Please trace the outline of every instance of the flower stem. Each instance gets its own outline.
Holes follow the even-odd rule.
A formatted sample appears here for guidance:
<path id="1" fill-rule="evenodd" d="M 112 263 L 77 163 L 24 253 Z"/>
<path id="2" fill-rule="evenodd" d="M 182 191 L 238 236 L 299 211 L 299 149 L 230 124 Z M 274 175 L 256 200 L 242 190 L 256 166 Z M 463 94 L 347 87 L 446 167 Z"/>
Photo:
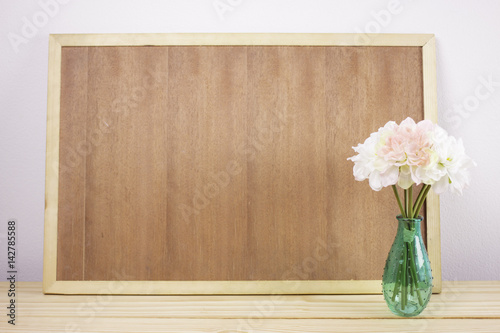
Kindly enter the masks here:
<path id="1" fill-rule="evenodd" d="M 407 217 L 413 217 L 413 185 L 411 185 L 409 189 L 408 196 L 408 213 Z"/>
<path id="2" fill-rule="evenodd" d="M 419 204 L 422 199 L 422 197 L 428 185 L 424 184 L 418 195 L 413 208 L 414 213 L 416 213 L 417 212 L 417 208 Z"/>
<path id="3" fill-rule="evenodd" d="M 401 275 L 403 269 L 402 264 L 398 264 L 398 270 L 396 279 L 395 286 L 392 296 L 392 300 L 394 303 L 397 294 L 398 294 L 400 287 L 402 278 Z"/>
<path id="4" fill-rule="evenodd" d="M 416 271 L 416 257 L 414 256 L 413 247 L 409 246 L 410 257 L 412 258 L 410 265 L 410 271 L 412 278 L 412 286 L 414 286 L 417 294 L 419 305 L 422 306 L 423 304 L 422 297 L 418 288 L 418 279 Z"/>
<path id="5" fill-rule="evenodd" d="M 405 217 L 405 219 L 408 215 L 408 190 L 406 189 L 404 189 L 404 206 L 405 214 L 404 212 L 403 217 Z"/>
<path id="6" fill-rule="evenodd" d="M 423 189 L 422 187 L 421 193 L 419 196 L 421 195 L 420 201 L 417 203 L 415 204 L 418 204 L 416 208 L 415 210 L 414 208 L 414 214 L 413 218 L 417 218 L 420 211 L 431 188 L 431 185 L 425 185 Z"/>
<path id="7" fill-rule="evenodd" d="M 403 257 L 404 255 L 403 264 L 402 279 L 402 283 L 401 304 L 401 309 L 404 310 L 406 306 L 407 300 L 407 247 L 408 243 L 404 242 L 403 246 Z"/>
<path id="8" fill-rule="evenodd" d="M 411 256 L 412 251 L 410 250 L 411 248 L 411 244 L 409 244 L 408 248 L 408 252 L 410 271 L 410 293 L 413 297 L 414 291 L 416 288 L 415 281 L 413 273 L 413 268 L 416 268 L 411 264 L 415 264 L 413 262 L 414 259 L 412 255 Z"/>
<path id="9" fill-rule="evenodd" d="M 397 200 L 398 205 L 401 212 L 401 215 L 404 216 L 405 214 L 405 212 L 402 205 L 399 195 L 397 190 L 396 185 L 392 185 L 392 188 L 394 193 Z"/>

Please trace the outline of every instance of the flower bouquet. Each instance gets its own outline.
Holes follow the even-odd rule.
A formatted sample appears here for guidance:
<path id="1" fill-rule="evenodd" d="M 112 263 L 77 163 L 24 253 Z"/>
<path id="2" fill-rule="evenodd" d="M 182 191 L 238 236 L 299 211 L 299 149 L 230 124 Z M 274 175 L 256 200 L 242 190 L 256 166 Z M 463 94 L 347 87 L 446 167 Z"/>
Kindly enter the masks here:
<path id="1" fill-rule="evenodd" d="M 401 213 L 398 217 L 399 224 L 397 234 L 386 262 L 383 279 L 383 289 L 385 300 L 393 313 L 405 317 L 418 315 L 426 306 L 432 292 L 432 277 L 429 262 L 420 232 L 420 223 L 423 219 L 419 213 L 431 188 L 435 193 L 440 194 L 448 190 L 461 194 L 463 189 L 469 184 L 469 168 L 476 164 L 465 154 L 462 141 L 448 135 L 446 131 L 428 120 L 424 120 L 417 123 L 410 117 L 398 124 L 391 120 L 354 149 L 357 154 L 349 158 L 354 164 L 353 173 L 356 180 L 361 181 L 368 179 L 371 189 L 378 191 L 385 187 L 391 186 Z M 423 184 L 414 201 L 413 186 Z M 403 199 L 401 200 L 396 184 L 403 189 Z"/>

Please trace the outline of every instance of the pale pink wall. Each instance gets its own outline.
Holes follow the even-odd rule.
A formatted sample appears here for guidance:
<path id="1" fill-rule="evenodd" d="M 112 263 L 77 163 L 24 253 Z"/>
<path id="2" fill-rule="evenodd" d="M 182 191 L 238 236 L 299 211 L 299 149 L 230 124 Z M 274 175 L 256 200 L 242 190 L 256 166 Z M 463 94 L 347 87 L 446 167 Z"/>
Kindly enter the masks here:
<path id="1" fill-rule="evenodd" d="M 473 183 L 461 198 L 446 194 L 441 197 L 443 277 L 449 280 L 500 279 L 500 221 L 498 217 L 500 180 L 500 148 L 500 111 L 500 2 L 493 0 L 460 1 L 408 0 L 347 1 L 343 0 L 302 1 L 284 0 L 172 0 L 168 1 L 92 0 L 42 0 L 18 1 L 0 0 L 0 242 L 0 271 L 5 272 L 5 225 L 8 218 L 17 218 L 19 222 L 18 268 L 21 280 L 42 280 L 45 139 L 48 43 L 48 33 L 217 32 L 328 32 L 433 33 L 437 35 L 439 123 L 453 134 L 463 138 L 468 152 L 479 165 L 473 172 Z M 22 43 L 15 48 L 9 39 L 22 38 Z"/>

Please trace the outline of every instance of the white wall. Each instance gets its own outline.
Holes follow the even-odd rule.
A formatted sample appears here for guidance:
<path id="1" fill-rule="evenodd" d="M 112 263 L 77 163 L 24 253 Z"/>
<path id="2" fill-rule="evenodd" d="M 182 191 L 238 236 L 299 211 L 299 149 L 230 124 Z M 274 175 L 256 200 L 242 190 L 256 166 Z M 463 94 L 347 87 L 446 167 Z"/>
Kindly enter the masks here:
<path id="1" fill-rule="evenodd" d="M 0 242 L 0 271 L 5 273 L 6 253 L 5 244 L 7 219 L 14 217 L 19 221 L 18 267 L 21 280 L 42 280 L 45 138 L 48 48 L 48 33 L 225 32 L 334 32 L 435 33 L 437 38 L 438 88 L 440 124 L 456 136 L 462 137 L 468 152 L 479 165 L 473 171 L 473 183 L 461 198 L 447 193 L 441 196 L 443 278 L 449 280 L 477 280 L 500 279 L 500 220 L 496 211 L 499 207 L 500 177 L 496 173 L 500 168 L 499 130 L 500 120 L 500 1 L 490 0 L 467 1 L 463 0 L 366 0 L 362 1 L 318 0 L 301 1 L 285 0 L 172 0 L 168 1 L 152 0 L 135 1 L 127 0 L 58 0 L 61 5 L 47 7 L 52 16 L 43 15 L 40 3 L 54 3 L 55 0 L 36 0 L 22 1 L 0 0 Z M 219 16 L 214 7 L 214 2 L 234 4 Z M 25 42 L 15 47 L 9 40 L 15 34 L 23 38 Z M 23 25 L 34 20 L 41 27 L 23 30 Z M 375 14 L 389 7 L 395 9 L 390 16 Z M 493 87 L 482 87 L 484 79 L 494 81 Z"/>

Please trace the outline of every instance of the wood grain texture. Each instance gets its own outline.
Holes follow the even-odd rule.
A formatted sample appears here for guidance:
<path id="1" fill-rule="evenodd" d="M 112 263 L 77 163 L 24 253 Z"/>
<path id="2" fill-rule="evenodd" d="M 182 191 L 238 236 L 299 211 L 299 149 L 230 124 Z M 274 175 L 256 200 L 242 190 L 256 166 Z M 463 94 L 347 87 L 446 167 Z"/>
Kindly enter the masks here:
<path id="1" fill-rule="evenodd" d="M 0 321 L 0 331 L 5 332 L 64 332 L 71 331 L 92 332 L 190 332 L 276 332 L 421 332 L 497 332 L 500 324 L 500 281 L 443 281 L 443 293 L 433 296 L 428 306 L 421 315 L 412 319 L 400 319 L 391 314 L 381 295 L 322 295 L 218 296 L 115 296 L 43 295 L 40 282 L 18 282 L 17 287 L 17 325 L 13 327 L 4 321 Z M 8 282 L 0 282 L 0 304 L 7 304 Z M 123 283 L 113 283 L 118 289 Z"/>
<path id="2" fill-rule="evenodd" d="M 169 54 L 168 85 L 169 89 L 168 119 L 167 124 L 168 132 L 166 142 L 168 152 L 166 165 L 169 183 L 165 188 L 167 194 L 166 229 L 165 239 L 167 250 L 164 264 L 167 268 L 167 274 L 157 276 L 156 280 L 244 280 L 248 278 L 247 253 L 247 190 L 246 166 L 236 155 L 238 144 L 246 140 L 246 113 L 247 89 L 246 49 L 237 47 L 170 47 Z"/>
<path id="3" fill-rule="evenodd" d="M 77 280 L 83 280 L 84 274 L 84 252 L 85 246 L 84 242 L 85 230 L 86 159 L 85 148 L 87 144 L 86 130 L 88 82 L 88 48 L 78 49 L 72 48 L 63 50 L 62 57 L 61 70 L 64 74 L 61 78 L 61 106 L 62 112 L 60 122 L 60 135 L 59 140 L 63 143 L 60 148 L 59 173 L 59 193 L 60 201 L 58 207 L 58 240 L 57 259 L 58 275 L 60 279 Z"/>
<path id="4" fill-rule="evenodd" d="M 73 250 L 58 259 L 58 280 L 198 281 L 291 280 L 376 280 L 381 278 L 385 259 L 395 235 L 397 207 L 390 189 L 375 194 L 366 183 L 356 183 L 352 176 L 352 163 L 346 160 L 353 152 L 350 147 L 360 142 L 388 120 L 400 121 L 407 116 L 423 120 L 422 47 L 395 47 L 180 46 L 160 47 L 114 47 L 64 48 L 63 82 L 88 78 L 79 89 L 68 87 L 61 109 L 62 132 L 74 134 L 73 141 L 61 140 L 61 160 L 68 157 L 66 151 L 80 148 L 85 159 L 81 167 L 71 169 L 71 177 L 65 184 L 68 190 L 79 192 L 80 197 L 65 195 L 59 197 L 59 207 L 69 207 L 79 201 L 85 210 L 83 232 L 72 233 L 82 218 L 81 210 L 67 210 L 64 223 L 59 225 L 59 249 L 79 248 L 71 237 L 84 238 L 85 252 Z M 84 135 L 85 143 L 79 148 L 78 135 Z M 64 267 L 82 267 L 82 273 Z"/>
<path id="5" fill-rule="evenodd" d="M 433 36 L 422 48 L 423 79 L 424 89 L 424 112 L 425 118 L 437 123 L 438 119 L 437 114 L 437 93 L 436 70 L 436 60 L 435 39 Z M 428 240 L 427 247 L 441 249 L 440 226 L 440 221 L 439 196 L 431 191 L 426 200 L 426 206 L 428 222 L 426 225 L 428 228 L 427 240 Z M 434 280 L 433 287 L 433 292 L 440 292 L 441 288 L 441 252 L 429 251 L 429 257 Z"/>
<path id="6" fill-rule="evenodd" d="M 51 35 L 49 38 L 49 63 L 47 105 L 47 130 L 46 153 L 46 174 L 44 228 L 44 246 L 43 287 L 46 291 L 56 281 L 57 275 L 58 229 L 59 189 L 60 153 L 59 155 L 60 129 L 61 82 L 62 48 L 56 37 Z"/>
<path id="7" fill-rule="evenodd" d="M 66 46 L 133 46 L 156 45 L 259 45 L 318 45 L 365 46 L 369 45 L 378 46 L 423 46 L 435 35 L 429 34 L 394 34 L 376 33 L 372 34 L 334 33 L 213 33 L 159 33 L 157 34 L 62 34 L 50 35 L 56 38 L 61 45 Z"/>
<path id="8" fill-rule="evenodd" d="M 98 332 L 121 333 L 170 332 L 175 333 L 182 332 L 211 333 L 215 332 L 256 333 L 301 333 L 305 332 L 316 333 L 329 333 L 333 332 L 354 333 L 391 333 L 395 332 L 412 333 L 416 332 L 455 333 L 468 333 L 472 332 L 491 333 L 497 333 L 500 320 L 496 319 L 434 319 L 422 320 L 412 319 L 408 320 L 394 319 L 365 319 L 361 320 L 343 319 L 273 319 L 257 318 L 248 323 L 243 319 L 183 319 L 133 318 L 98 318 L 86 321 L 69 318 L 37 318 L 22 323 L 16 328 L 6 327 L 4 332 L 24 332 L 28 333 L 39 332 L 67 332 L 72 329 L 77 329 L 82 332 L 91 333 Z"/>
<path id="9" fill-rule="evenodd" d="M 167 173 L 166 166 L 167 148 L 165 144 L 168 118 L 166 111 L 168 91 L 166 79 L 162 75 L 168 71 L 168 48 L 89 48 L 89 77 L 87 123 L 87 132 L 89 147 L 86 170 L 85 207 L 85 237 L 84 280 L 152 280 L 165 275 L 169 268 L 163 256 L 167 249 L 165 215 L 167 204 Z"/>
<path id="10" fill-rule="evenodd" d="M 249 251 L 248 260 L 250 280 L 327 280 L 326 276 L 334 276 L 328 262 L 326 234 L 326 202 L 328 194 L 324 185 L 328 183 L 326 176 L 325 111 L 325 49 L 312 47 L 253 47 L 248 50 L 248 91 L 247 128 L 248 142 L 238 151 L 247 161 L 248 229 Z M 323 257 L 314 257 L 323 244 Z"/>
<path id="11" fill-rule="evenodd" d="M 48 285 L 45 285 L 44 292 L 48 294 L 108 294 L 131 295 L 214 295 L 223 294 L 227 295 L 258 294 L 315 294 L 319 295 L 326 294 L 381 294 L 381 280 L 277 280 L 253 281 L 249 280 L 213 281 L 125 281 L 121 281 L 55 281 Z"/>
<path id="12" fill-rule="evenodd" d="M 397 225 L 394 218 L 399 212 L 391 188 L 385 188 L 379 192 L 372 191 L 367 182 L 352 182 L 352 163 L 344 163 L 348 157 L 354 155 L 351 147 L 363 142 L 373 132 L 390 120 L 400 122 L 408 116 L 417 121 L 423 119 L 422 90 L 422 60 L 419 48 L 391 47 L 377 48 L 359 47 L 357 48 L 327 48 L 327 75 L 329 79 L 325 88 L 326 92 L 328 109 L 326 122 L 328 127 L 326 143 L 328 148 L 328 192 L 327 217 L 329 222 L 328 244 L 334 244 L 336 249 L 330 265 L 337 279 L 381 279 L 386 257 L 392 243 Z M 422 234 L 425 240 L 425 229 Z"/>

